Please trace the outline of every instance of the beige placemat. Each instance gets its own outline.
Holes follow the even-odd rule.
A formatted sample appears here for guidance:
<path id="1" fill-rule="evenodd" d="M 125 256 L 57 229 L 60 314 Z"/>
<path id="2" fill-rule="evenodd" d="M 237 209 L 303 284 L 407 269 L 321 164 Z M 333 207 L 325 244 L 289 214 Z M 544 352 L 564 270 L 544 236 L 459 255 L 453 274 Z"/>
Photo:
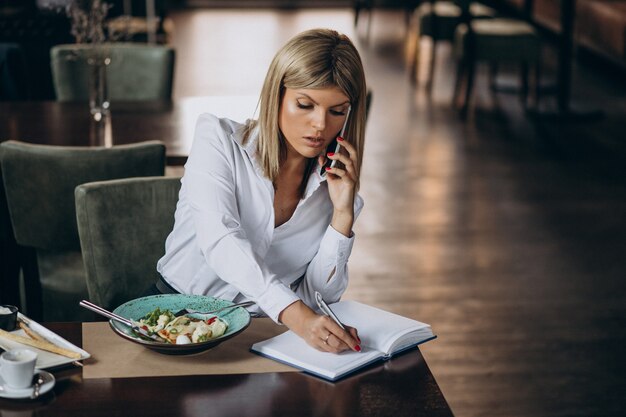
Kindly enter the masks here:
<path id="1" fill-rule="evenodd" d="M 260 356 L 249 351 L 252 344 L 282 333 L 287 327 L 277 325 L 268 318 L 253 319 L 249 327 L 240 334 L 210 350 L 201 353 L 181 356 L 161 354 L 126 340 L 115 334 L 107 322 L 82 323 L 82 338 L 83 348 L 93 356 L 84 362 L 83 375 L 84 379 L 165 376 L 257 373 L 272 372 L 292 372 L 296 369 Z"/>

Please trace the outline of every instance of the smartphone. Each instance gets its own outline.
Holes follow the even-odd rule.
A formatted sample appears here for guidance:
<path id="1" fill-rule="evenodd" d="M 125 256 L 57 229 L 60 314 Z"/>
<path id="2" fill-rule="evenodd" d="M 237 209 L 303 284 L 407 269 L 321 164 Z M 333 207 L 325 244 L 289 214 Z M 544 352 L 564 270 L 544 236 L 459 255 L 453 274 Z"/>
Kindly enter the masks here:
<path id="1" fill-rule="evenodd" d="M 326 154 L 330 152 L 336 153 L 340 151 L 341 146 L 338 140 L 335 138 L 329 145 L 326 150 Z M 327 158 L 326 163 L 321 167 L 320 175 L 324 175 L 326 172 L 326 168 L 328 167 L 332 168 L 336 165 L 337 161 Z M 351 106 L 349 106 L 347 111 L 345 120 L 342 128 L 338 136 L 345 139 L 344 136 L 351 110 Z"/>

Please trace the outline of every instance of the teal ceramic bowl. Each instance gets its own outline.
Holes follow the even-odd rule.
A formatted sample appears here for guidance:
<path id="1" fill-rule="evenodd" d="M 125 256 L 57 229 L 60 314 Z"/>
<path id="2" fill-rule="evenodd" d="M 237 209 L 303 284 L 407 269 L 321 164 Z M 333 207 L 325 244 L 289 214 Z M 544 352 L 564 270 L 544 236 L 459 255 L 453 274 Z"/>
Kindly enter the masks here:
<path id="1" fill-rule="evenodd" d="M 208 350 L 244 331 L 250 323 L 250 314 L 244 307 L 236 307 L 216 314 L 229 325 L 225 334 L 220 337 L 204 342 L 180 345 L 156 342 L 139 336 L 131 330 L 128 326 L 112 320 L 109 322 L 114 332 L 125 339 L 161 353 L 170 354 L 190 354 Z M 173 313 L 185 308 L 200 311 L 209 311 L 234 304 L 230 301 L 207 296 L 174 294 L 164 294 L 139 298 L 127 302 L 116 308 L 113 312 L 123 317 L 137 321 L 158 307 L 162 310 L 168 309 Z"/>

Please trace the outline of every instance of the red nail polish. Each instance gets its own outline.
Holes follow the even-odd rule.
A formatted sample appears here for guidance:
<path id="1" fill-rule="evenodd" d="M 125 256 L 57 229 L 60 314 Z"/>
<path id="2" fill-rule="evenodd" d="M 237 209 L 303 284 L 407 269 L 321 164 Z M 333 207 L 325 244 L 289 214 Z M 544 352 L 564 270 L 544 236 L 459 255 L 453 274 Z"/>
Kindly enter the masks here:
<path id="1" fill-rule="evenodd" d="M 325 167 L 325 170 L 328 171 L 332 168 L 329 167 Z"/>
<path id="2" fill-rule="evenodd" d="M 358 344 L 355 348 L 356 351 L 359 352 L 361 351 L 361 348 Z"/>
<path id="3" fill-rule="evenodd" d="M 340 137 L 337 137 L 337 141 L 344 141 L 344 138 Z"/>
<path id="4" fill-rule="evenodd" d="M 333 156 L 334 154 L 334 152 L 329 152 L 328 151 L 327 156 Z"/>
<path id="5" fill-rule="evenodd" d="M 359 343 L 360 345 L 361 343 L 361 341 L 359 337 L 357 335 L 357 340 Z"/>

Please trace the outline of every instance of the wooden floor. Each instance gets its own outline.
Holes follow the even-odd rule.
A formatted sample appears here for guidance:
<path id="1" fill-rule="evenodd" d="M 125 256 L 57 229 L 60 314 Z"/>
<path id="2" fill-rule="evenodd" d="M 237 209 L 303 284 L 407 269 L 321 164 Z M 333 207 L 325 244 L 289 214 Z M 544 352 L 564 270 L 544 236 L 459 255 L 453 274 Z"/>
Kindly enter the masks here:
<path id="1" fill-rule="evenodd" d="M 194 10 L 173 13 L 175 32 L 172 40 L 178 51 L 175 95 L 258 94 L 271 55 L 291 36 L 309 27 L 331 26 L 357 39 L 374 99 L 368 126 L 361 192 L 367 204 L 356 228 L 357 239 L 350 263 L 351 282 L 346 296 L 431 323 L 439 338 L 421 348 L 455 414 L 460 417 L 497 416 L 626 416 L 626 193 L 625 168 L 626 87 L 624 82 L 582 65 L 575 68 L 574 97 L 605 110 L 605 118 L 596 124 L 530 122 L 514 96 L 486 94 L 485 80 L 480 78 L 474 113 L 463 123 L 449 107 L 453 76 L 449 47 L 440 55 L 433 97 L 428 99 L 422 89 L 412 90 L 407 78 L 407 49 L 402 13 L 375 12 L 368 42 L 362 27 L 355 36 L 350 9 L 290 11 Z M 551 75 L 551 49 L 546 48 L 547 76 Z"/>

